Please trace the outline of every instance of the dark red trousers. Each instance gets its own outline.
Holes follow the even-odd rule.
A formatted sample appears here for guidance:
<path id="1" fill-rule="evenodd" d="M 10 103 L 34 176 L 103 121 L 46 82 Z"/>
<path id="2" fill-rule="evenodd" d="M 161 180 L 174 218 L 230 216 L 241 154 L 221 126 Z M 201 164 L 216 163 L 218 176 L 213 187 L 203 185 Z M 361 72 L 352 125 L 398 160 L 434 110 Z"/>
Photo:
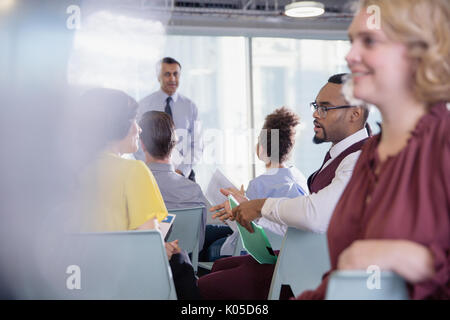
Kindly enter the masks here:
<path id="1" fill-rule="evenodd" d="M 275 266 L 275 264 L 260 264 L 249 255 L 245 255 L 219 259 L 214 264 L 211 273 L 203 276 L 198 280 L 198 284 L 201 296 L 205 299 L 218 300 L 266 300 L 268 295 Z M 290 296 L 289 291 L 282 290 L 281 300 Z M 278 250 L 274 253 L 278 255 Z"/>

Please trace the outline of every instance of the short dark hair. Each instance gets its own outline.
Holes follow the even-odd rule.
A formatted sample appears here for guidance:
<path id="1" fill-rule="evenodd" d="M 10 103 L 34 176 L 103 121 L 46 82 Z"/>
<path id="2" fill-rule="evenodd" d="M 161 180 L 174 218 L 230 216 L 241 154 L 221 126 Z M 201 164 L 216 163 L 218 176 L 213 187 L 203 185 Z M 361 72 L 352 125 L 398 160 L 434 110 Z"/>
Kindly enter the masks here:
<path id="1" fill-rule="evenodd" d="M 169 57 L 164 57 L 161 61 L 161 63 L 172 64 L 178 64 L 181 70 L 181 65 L 178 61 L 173 58 Z"/>
<path id="2" fill-rule="evenodd" d="M 341 74 L 336 74 L 332 76 L 328 79 L 328 83 L 340 84 L 341 85 L 344 83 L 345 79 L 345 77 L 349 75 L 348 73 L 339 73 Z M 369 115 L 369 111 L 368 107 L 364 106 L 362 106 L 363 111 L 363 115 L 362 120 L 363 118 L 363 124 L 366 123 L 367 120 Z"/>
<path id="3" fill-rule="evenodd" d="M 258 142 L 262 145 L 266 152 L 268 157 L 273 158 L 272 151 L 271 130 L 279 130 L 279 159 L 272 159 L 279 163 L 285 162 L 295 143 L 295 127 L 299 124 L 300 120 L 299 116 L 291 110 L 285 107 L 281 107 L 270 114 L 266 116 L 262 131 L 259 137 Z"/>
<path id="4" fill-rule="evenodd" d="M 135 99 L 123 92 L 118 90 L 105 88 L 94 88 L 85 92 L 78 101 L 78 118 L 79 124 L 82 128 L 78 135 L 82 136 L 83 143 L 90 143 L 92 147 L 99 148 L 105 147 L 108 143 L 122 139 L 126 137 L 137 114 L 138 104 Z"/>
<path id="5" fill-rule="evenodd" d="M 139 123 L 142 130 L 140 137 L 148 153 L 153 157 L 157 159 L 165 159 L 170 155 L 176 143 L 175 127 L 172 118 L 167 113 L 158 111 L 149 111 L 144 113 Z"/>
<path id="6" fill-rule="evenodd" d="M 344 79 L 347 75 L 348 77 L 348 73 L 339 73 L 341 74 L 336 74 L 330 77 L 328 80 L 329 83 L 339 84 L 343 84 L 344 83 Z"/>

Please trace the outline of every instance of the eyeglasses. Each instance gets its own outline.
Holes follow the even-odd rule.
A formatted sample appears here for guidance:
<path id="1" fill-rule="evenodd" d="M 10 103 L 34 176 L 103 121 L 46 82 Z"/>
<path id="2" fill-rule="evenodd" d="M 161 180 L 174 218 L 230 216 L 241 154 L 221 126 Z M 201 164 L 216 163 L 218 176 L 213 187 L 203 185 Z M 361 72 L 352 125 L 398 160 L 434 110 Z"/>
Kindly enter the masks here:
<path id="1" fill-rule="evenodd" d="M 314 112 L 317 111 L 320 118 L 325 118 L 328 110 L 337 109 L 341 109 L 355 107 L 350 105 L 338 106 L 330 107 L 320 106 L 315 102 L 310 102 L 311 110 L 312 111 Z"/>

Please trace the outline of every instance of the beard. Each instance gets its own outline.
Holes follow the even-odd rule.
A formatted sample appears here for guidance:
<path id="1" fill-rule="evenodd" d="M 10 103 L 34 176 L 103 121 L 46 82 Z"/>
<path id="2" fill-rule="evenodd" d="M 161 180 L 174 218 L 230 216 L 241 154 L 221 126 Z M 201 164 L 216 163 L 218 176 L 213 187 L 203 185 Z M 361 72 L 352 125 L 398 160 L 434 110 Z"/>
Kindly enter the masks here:
<path id="1" fill-rule="evenodd" d="M 323 138 L 319 138 L 316 133 L 315 136 L 314 134 L 312 141 L 315 144 L 320 144 L 324 142 L 328 142 L 327 136 L 326 132 L 322 126 L 323 136 Z"/>
<path id="2" fill-rule="evenodd" d="M 327 141 L 323 138 L 319 138 L 315 135 L 312 140 L 314 144 L 320 144 L 324 142 L 325 142 Z"/>
<path id="3" fill-rule="evenodd" d="M 327 134 L 324 128 L 319 123 L 315 121 L 314 123 L 318 125 L 322 129 L 323 135 L 323 137 L 321 138 L 318 137 L 316 132 L 314 136 L 313 137 L 312 142 L 315 144 L 320 144 L 324 142 L 328 142 L 328 139 Z"/>

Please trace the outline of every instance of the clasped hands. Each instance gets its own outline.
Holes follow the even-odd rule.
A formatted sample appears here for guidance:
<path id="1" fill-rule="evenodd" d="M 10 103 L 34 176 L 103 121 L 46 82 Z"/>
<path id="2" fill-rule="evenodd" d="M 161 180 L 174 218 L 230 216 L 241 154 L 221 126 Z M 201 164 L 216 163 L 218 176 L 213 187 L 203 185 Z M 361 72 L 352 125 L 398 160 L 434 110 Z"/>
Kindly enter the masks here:
<path id="1" fill-rule="evenodd" d="M 175 240 L 171 242 L 165 242 L 165 247 L 168 258 L 170 260 L 173 254 L 176 254 L 181 252 L 181 250 L 178 244 L 178 241 L 180 240 Z"/>
<path id="2" fill-rule="evenodd" d="M 261 210 L 263 206 L 266 199 L 249 200 L 246 196 L 242 185 L 241 191 L 234 188 L 220 189 L 221 193 L 226 196 L 231 195 L 241 204 L 233 209 L 232 210 L 228 201 L 210 208 L 210 212 L 215 212 L 212 216 L 213 219 L 219 218 L 222 221 L 229 220 L 233 221 L 234 219 L 251 233 L 254 232 L 250 222 L 260 217 L 261 217 Z"/>

